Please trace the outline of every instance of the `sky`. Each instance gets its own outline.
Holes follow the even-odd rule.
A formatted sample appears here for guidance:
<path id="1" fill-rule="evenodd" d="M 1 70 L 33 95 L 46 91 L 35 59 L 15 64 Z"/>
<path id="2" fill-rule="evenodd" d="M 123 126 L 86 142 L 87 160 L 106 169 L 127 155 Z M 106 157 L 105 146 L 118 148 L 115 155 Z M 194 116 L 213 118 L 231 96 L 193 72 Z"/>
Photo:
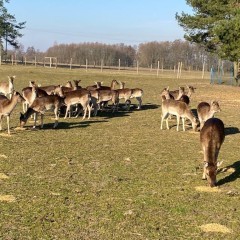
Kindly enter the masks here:
<path id="1" fill-rule="evenodd" d="M 177 39 L 183 39 L 184 32 L 175 19 L 176 12 L 191 12 L 190 7 L 186 5 L 186 0 L 64 0 L 12 0 L 4 5 L 12 15 L 13 14 L 18 22 L 26 21 L 26 25 L 25 29 L 20 31 L 25 35 L 18 41 L 23 45 L 25 50 L 29 47 L 33 46 L 36 50 L 45 51 L 55 44 L 63 44 L 90 42 L 96 42 L 109 44 L 122 43 L 133 46 L 142 43 L 153 41 L 173 41 Z"/>

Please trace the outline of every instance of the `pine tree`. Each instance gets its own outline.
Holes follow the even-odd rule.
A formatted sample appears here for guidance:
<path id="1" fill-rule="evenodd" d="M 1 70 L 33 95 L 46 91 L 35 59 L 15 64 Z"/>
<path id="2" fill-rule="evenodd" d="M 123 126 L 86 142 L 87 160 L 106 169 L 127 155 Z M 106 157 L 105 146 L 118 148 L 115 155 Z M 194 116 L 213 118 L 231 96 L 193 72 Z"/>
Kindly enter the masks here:
<path id="1" fill-rule="evenodd" d="M 186 3 L 193 8 L 193 15 L 182 12 L 181 14 L 176 13 L 176 18 L 180 26 L 182 26 L 186 33 L 184 36 L 186 40 L 199 44 L 204 47 L 207 51 L 215 53 L 222 59 L 226 59 L 232 61 L 236 63 L 240 58 L 240 5 L 239 0 L 186 0 Z"/>
<path id="2" fill-rule="evenodd" d="M 3 38 L 7 43 L 8 43 L 14 47 L 17 48 L 19 47 L 19 44 L 17 40 L 18 38 L 24 36 L 19 31 L 25 27 L 25 22 L 23 22 L 17 23 L 16 19 L 15 19 L 14 15 L 13 15 L 9 13 L 4 5 L 5 1 L 7 3 L 10 1 L 8 0 L 0 0 L 0 40 L 2 45 Z"/>

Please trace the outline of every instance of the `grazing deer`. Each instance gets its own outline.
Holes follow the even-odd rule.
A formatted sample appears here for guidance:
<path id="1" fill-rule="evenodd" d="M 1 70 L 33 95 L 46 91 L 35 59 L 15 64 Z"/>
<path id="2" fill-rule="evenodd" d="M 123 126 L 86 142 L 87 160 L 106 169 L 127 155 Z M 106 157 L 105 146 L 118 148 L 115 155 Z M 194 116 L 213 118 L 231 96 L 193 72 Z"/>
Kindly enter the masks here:
<path id="1" fill-rule="evenodd" d="M 2 130 L 2 120 L 5 115 L 7 117 L 7 121 L 8 133 L 10 136 L 10 116 L 15 107 L 17 103 L 24 100 L 20 94 L 21 93 L 17 93 L 19 92 L 14 91 L 11 99 L 10 100 L 5 96 L 1 96 L 0 101 L 0 130 Z"/>
<path id="2" fill-rule="evenodd" d="M 197 126 L 197 122 L 196 119 L 189 108 L 186 103 L 180 101 L 169 99 L 162 101 L 162 112 L 161 125 L 161 129 L 163 129 L 163 123 L 164 119 L 166 119 L 166 123 L 167 129 L 169 129 L 168 120 L 168 118 L 169 114 L 176 115 L 177 119 L 177 131 L 179 131 L 179 125 L 180 117 L 182 118 L 183 130 L 184 132 L 185 130 L 185 118 L 187 118 L 191 121 L 193 130 L 196 131 Z"/>
<path id="3" fill-rule="evenodd" d="M 214 117 L 214 114 L 221 111 L 219 104 L 217 101 L 212 101 L 211 104 L 210 104 L 206 102 L 202 102 L 197 106 L 197 110 L 198 118 L 200 122 L 200 130 L 203 126 L 205 121 L 209 119 L 210 118 Z"/>
<path id="4" fill-rule="evenodd" d="M 34 113 L 37 115 L 39 113 L 41 114 L 41 128 L 43 128 L 43 119 L 45 111 L 52 110 L 50 111 L 54 111 L 55 117 L 55 122 L 53 128 L 56 128 L 58 124 L 58 118 L 59 120 L 58 112 L 60 107 L 63 103 L 63 98 L 60 97 L 55 95 L 47 95 L 49 96 L 39 97 L 35 98 L 35 99 L 33 102 L 24 114 L 20 113 L 20 127 L 24 127 L 29 117 Z M 36 124 L 37 116 L 34 119 L 34 124 L 33 128 L 37 127 L 36 126 Z"/>
<path id="5" fill-rule="evenodd" d="M 202 146 L 204 157 L 204 161 L 203 174 L 202 179 L 207 179 L 208 182 L 211 187 L 213 187 L 216 185 L 216 181 L 217 169 L 221 164 L 223 162 L 217 162 L 217 160 L 221 146 L 224 141 L 225 136 L 224 129 L 224 125 L 222 121 L 220 119 L 216 118 L 209 118 L 205 123 L 203 127 L 200 132 L 200 142 Z"/>
<path id="6" fill-rule="evenodd" d="M 13 82 L 15 78 L 15 76 L 8 76 L 8 82 L 1 82 L 0 85 L 0 93 L 1 93 L 6 96 L 9 94 L 10 98 L 12 97 L 12 94 L 14 90 L 14 87 Z"/>

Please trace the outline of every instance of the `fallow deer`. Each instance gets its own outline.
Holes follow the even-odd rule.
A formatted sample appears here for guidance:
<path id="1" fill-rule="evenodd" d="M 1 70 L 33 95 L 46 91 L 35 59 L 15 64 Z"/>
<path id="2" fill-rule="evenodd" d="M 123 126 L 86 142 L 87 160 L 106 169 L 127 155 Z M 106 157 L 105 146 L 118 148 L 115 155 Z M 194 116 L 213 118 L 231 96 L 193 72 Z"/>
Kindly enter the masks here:
<path id="1" fill-rule="evenodd" d="M 8 82 L 1 82 L 0 85 L 0 93 L 6 96 L 9 94 L 10 99 L 12 96 L 13 90 L 14 92 L 14 87 L 13 82 L 15 78 L 15 76 L 8 76 Z"/>
<path id="2" fill-rule="evenodd" d="M 100 107 L 101 103 L 105 103 L 111 101 L 113 102 L 112 110 L 114 113 L 115 109 L 118 111 L 119 97 L 118 91 L 114 90 L 104 90 L 100 89 L 96 91 L 98 91 L 98 99 L 97 103 L 100 109 Z"/>
<path id="3" fill-rule="evenodd" d="M 212 101 L 211 104 L 210 104 L 206 102 L 202 102 L 197 106 L 197 110 L 198 118 L 200 122 L 200 130 L 203 126 L 205 121 L 209 119 L 210 118 L 214 117 L 214 114 L 221 111 L 219 104 L 217 101 Z"/>
<path id="4" fill-rule="evenodd" d="M 45 111 L 49 111 L 50 110 L 54 112 L 55 116 L 55 122 L 53 128 L 56 128 L 58 124 L 58 118 L 59 120 L 58 112 L 60 107 L 63 103 L 63 98 L 60 97 L 56 95 L 49 95 L 47 96 L 41 97 L 37 97 L 29 107 L 25 113 L 23 115 L 21 112 L 20 117 L 20 127 L 24 127 L 29 117 L 34 113 L 37 115 L 39 112 L 41 115 L 41 128 L 43 128 L 43 119 Z M 33 128 L 37 127 L 36 126 L 36 124 L 37 116 L 36 118 L 35 116 L 34 121 L 35 119 Z"/>
<path id="5" fill-rule="evenodd" d="M 184 132 L 185 130 L 185 118 L 187 118 L 191 121 L 193 130 L 196 131 L 197 126 L 197 122 L 196 119 L 189 108 L 186 103 L 180 101 L 169 99 L 162 101 L 162 112 L 161 125 L 161 129 L 163 129 L 163 123 L 164 119 L 166 119 L 166 123 L 167 129 L 169 129 L 168 120 L 168 118 L 169 114 L 176 115 L 177 119 L 177 131 L 179 131 L 179 124 L 180 118 L 182 118 L 183 130 Z"/>
<path id="6" fill-rule="evenodd" d="M 10 116 L 12 112 L 16 106 L 17 103 L 24 100 L 20 94 L 21 93 L 17 93 L 19 92 L 14 91 L 11 99 L 10 100 L 5 96 L 1 96 L 0 103 L 0 130 L 2 130 L 2 120 L 5 115 L 7 118 L 7 123 L 8 133 L 10 136 Z"/>
<path id="7" fill-rule="evenodd" d="M 133 88 L 135 89 L 131 89 L 131 97 L 129 98 L 136 98 L 137 102 L 138 100 L 138 105 L 137 109 L 141 109 L 142 104 L 143 90 L 139 88 Z M 120 81 L 118 81 L 119 85 L 120 85 L 120 89 L 125 89 L 125 83 L 123 83 Z"/>
<path id="8" fill-rule="evenodd" d="M 225 136 L 224 129 L 224 125 L 222 121 L 220 119 L 216 118 L 209 118 L 205 123 L 203 127 L 200 132 L 200 142 L 202 146 L 204 157 L 204 161 L 203 174 L 202 179 L 207 179 L 208 183 L 212 187 L 216 186 L 216 181 L 217 169 L 221 164 L 223 162 L 217 162 L 217 160 L 221 146 L 224 141 Z"/>
<path id="9" fill-rule="evenodd" d="M 176 90 L 169 91 L 169 93 L 171 97 L 171 99 L 179 100 L 180 98 L 184 93 L 184 87 L 180 87 L 178 88 L 180 89 Z"/>

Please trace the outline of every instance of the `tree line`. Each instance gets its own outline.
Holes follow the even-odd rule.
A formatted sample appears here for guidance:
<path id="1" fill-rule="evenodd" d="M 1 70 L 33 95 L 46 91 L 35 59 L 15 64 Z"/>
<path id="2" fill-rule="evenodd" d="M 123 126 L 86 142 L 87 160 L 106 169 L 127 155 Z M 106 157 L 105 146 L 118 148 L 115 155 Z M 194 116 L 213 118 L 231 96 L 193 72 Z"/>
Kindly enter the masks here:
<path id="1" fill-rule="evenodd" d="M 156 68 L 172 69 L 176 68 L 179 62 L 182 62 L 183 69 L 188 70 L 202 70 L 204 63 L 207 70 L 210 70 L 211 66 L 217 67 L 219 63 L 217 55 L 211 54 L 198 45 L 184 40 L 176 40 L 174 41 L 163 41 L 159 42 L 155 41 L 140 44 L 137 46 L 126 45 L 122 43 L 120 44 L 86 43 L 72 44 L 58 44 L 56 43 L 45 52 L 41 52 L 33 47 L 28 47 L 25 52 L 23 46 L 14 51 L 9 51 L 9 57 L 15 54 L 18 60 L 25 58 L 29 61 L 33 61 L 36 57 L 38 62 L 44 61 L 44 57 L 56 57 L 58 62 L 61 63 L 69 64 L 70 60 L 73 64 L 86 65 L 86 61 L 89 66 L 107 66 L 136 67 L 137 63 L 139 67 Z M 232 66 L 230 62 L 226 61 L 224 65 L 229 69 Z"/>

